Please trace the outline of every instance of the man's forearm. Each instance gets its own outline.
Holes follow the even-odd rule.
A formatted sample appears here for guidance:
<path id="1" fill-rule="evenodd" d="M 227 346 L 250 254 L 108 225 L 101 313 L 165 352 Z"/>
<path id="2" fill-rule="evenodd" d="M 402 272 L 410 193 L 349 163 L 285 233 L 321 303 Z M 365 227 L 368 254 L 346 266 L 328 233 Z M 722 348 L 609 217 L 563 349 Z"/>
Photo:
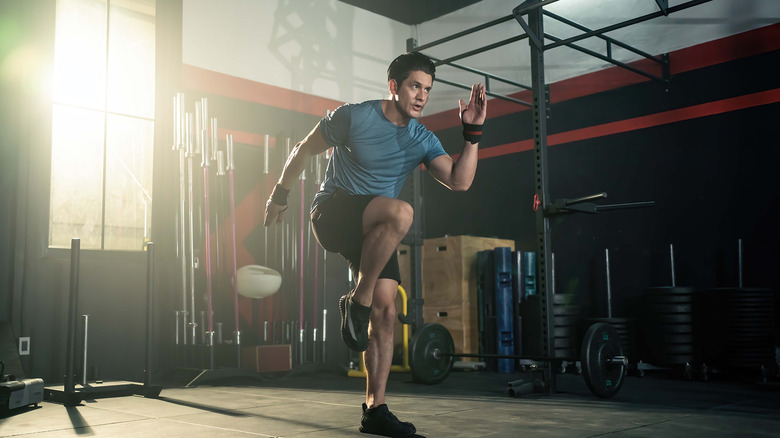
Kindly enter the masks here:
<path id="1" fill-rule="evenodd" d="M 478 159 L 478 143 L 472 143 L 465 140 L 462 152 L 458 158 L 453 164 L 452 175 L 452 182 L 451 189 L 458 191 L 467 190 L 471 185 L 475 176 Z"/>
<path id="2" fill-rule="evenodd" d="M 306 140 L 300 142 L 294 147 L 285 163 L 284 167 L 278 182 L 281 187 L 287 190 L 290 190 L 305 168 L 307 158 L 306 149 L 302 147 L 305 141 Z"/>

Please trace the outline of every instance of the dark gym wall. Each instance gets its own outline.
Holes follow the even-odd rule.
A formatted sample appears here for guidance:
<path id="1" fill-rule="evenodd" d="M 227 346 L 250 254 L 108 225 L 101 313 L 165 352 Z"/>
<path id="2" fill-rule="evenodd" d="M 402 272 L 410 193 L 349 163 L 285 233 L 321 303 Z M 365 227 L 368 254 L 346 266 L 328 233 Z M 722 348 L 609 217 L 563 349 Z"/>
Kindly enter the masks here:
<path id="1" fill-rule="evenodd" d="M 780 106 L 780 80 L 774 67 L 780 63 L 777 39 L 780 26 L 772 26 L 670 54 L 672 64 L 703 65 L 675 73 L 669 85 L 647 81 L 556 102 L 556 83 L 551 86 L 550 140 L 570 135 L 575 141 L 558 141 L 548 150 L 551 198 L 573 198 L 600 192 L 609 194 L 602 204 L 654 200 L 655 207 L 556 217 L 551 221 L 557 292 L 576 293 L 587 317 L 607 317 L 605 249 L 610 251 L 613 317 L 627 317 L 630 303 L 645 287 L 671 285 L 669 244 L 674 244 L 677 284 L 703 289 L 737 285 L 737 241 L 744 240 L 744 285 L 780 288 L 777 270 L 780 260 L 777 254 L 780 188 L 776 175 Z M 426 184 L 426 237 L 467 234 L 515 239 L 521 249 L 534 250 L 535 220 L 531 207 L 533 195 L 533 150 L 481 158 L 475 183 L 468 193 L 451 193 L 434 182 Z M 481 152 L 491 155 L 491 148 L 531 138 L 529 110 L 489 119 Z M 567 81 L 570 87 L 579 80 L 583 89 L 615 73 L 606 71 Z M 444 143 L 456 144 L 460 128 L 451 128 L 438 132 Z"/>

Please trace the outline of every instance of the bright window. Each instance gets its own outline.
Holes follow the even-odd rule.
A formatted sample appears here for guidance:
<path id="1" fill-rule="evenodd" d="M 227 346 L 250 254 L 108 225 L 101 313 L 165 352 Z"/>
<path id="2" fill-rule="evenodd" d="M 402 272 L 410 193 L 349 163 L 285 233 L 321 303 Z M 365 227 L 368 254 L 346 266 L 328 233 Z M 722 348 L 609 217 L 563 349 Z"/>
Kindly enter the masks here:
<path id="1" fill-rule="evenodd" d="M 71 238 L 80 237 L 82 249 L 142 250 L 145 242 L 150 237 L 154 112 L 155 0 L 57 0 L 53 96 L 53 113 L 49 242 L 50 247 L 69 247 Z"/>

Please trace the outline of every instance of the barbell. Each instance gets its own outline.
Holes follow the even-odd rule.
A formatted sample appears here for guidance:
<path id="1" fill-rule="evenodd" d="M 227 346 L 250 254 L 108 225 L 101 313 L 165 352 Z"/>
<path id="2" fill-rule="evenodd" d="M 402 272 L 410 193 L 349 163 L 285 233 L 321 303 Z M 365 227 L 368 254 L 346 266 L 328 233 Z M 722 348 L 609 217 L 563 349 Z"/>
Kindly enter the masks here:
<path id="1" fill-rule="evenodd" d="M 525 359 L 550 363 L 554 361 L 575 361 L 579 359 L 554 357 L 486 354 L 464 354 L 455 352 L 453 340 L 448 330 L 440 324 L 428 323 L 417 330 L 411 341 L 409 358 L 412 375 L 415 382 L 430 384 L 437 384 L 445 380 L 451 371 L 455 357 L 510 359 Z M 596 323 L 589 327 L 583 338 L 581 352 L 582 373 L 587 386 L 593 394 L 601 398 L 611 398 L 622 388 L 628 358 L 624 355 L 619 335 L 614 327 L 606 323 Z"/>

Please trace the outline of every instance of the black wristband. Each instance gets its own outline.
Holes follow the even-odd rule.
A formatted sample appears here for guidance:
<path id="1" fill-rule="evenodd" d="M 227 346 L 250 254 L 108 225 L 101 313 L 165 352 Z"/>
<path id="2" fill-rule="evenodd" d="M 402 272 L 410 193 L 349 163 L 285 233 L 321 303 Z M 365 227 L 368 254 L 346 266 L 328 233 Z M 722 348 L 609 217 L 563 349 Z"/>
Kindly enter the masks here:
<path id="1" fill-rule="evenodd" d="M 479 125 L 463 123 L 463 135 L 465 140 L 475 144 L 479 142 L 481 138 L 483 125 Z"/>
<path id="2" fill-rule="evenodd" d="M 278 184 L 276 184 L 273 189 L 270 198 L 275 204 L 283 206 L 287 206 L 287 200 L 290 190 L 284 188 Z"/>

